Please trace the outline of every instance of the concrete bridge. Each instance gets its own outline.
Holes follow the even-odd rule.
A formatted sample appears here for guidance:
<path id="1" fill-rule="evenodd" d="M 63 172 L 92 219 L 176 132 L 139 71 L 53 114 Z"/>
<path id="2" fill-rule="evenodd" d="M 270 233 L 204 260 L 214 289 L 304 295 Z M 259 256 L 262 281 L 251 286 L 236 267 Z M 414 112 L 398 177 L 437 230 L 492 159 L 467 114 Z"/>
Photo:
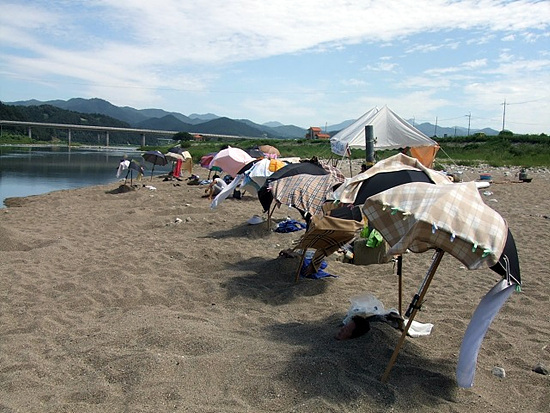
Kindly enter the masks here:
<path id="1" fill-rule="evenodd" d="M 64 129 L 68 130 L 68 144 L 71 145 L 72 130 L 76 130 L 97 131 L 99 139 L 99 133 L 104 132 L 106 137 L 106 146 L 109 146 L 109 132 L 139 133 L 142 138 L 142 146 L 146 146 L 145 141 L 146 134 L 153 135 L 163 135 L 172 136 L 181 131 L 173 131 L 148 129 L 126 128 L 101 126 L 66 124 L 51 123 L 31 122 L 0 120 L 0 126 L 23 126 L 28 128 L 28 137 L 32 139 L 32 128 L 41 128 Z M 250 137 L 230 135 L 214 134 L 195 132 L 188 132 L 191 134 L 199 134 L 204 137 L 209 138 L 234 139 L 258 139 L 261 137 Z"/>

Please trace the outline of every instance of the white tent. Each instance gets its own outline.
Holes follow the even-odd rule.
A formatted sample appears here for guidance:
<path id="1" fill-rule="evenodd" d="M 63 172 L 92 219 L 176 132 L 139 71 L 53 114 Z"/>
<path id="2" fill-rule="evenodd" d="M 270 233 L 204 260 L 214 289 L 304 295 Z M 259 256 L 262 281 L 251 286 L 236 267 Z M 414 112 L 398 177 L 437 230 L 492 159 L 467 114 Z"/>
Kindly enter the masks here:
<path id="1" fill-rule="evenodd" d="M 363 115 L 352 124 L 339 132 L 331 138 L 331 149 L 333 153 L 342 156 L 347 156 L 349 148 L 366 149 L 365 130 L 365 126 L 372 125 L 375 139 L 374 146 L 374 150 L 396 149 L 401 148 L 432 147 L 437 146 L 437 143 L 404 120 L 386 106 L 381 109 L 376 107 L 370 110 Z"/>

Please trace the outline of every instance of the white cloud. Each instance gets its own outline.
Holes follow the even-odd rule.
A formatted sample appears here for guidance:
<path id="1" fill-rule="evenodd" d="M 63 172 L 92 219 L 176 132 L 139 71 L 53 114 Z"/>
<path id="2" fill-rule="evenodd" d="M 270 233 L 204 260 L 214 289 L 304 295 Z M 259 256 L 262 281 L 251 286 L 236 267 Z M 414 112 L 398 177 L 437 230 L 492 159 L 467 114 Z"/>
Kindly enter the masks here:
<path id="1" fill-rule="evenodd" d="M 366 69 L 373 71 L 388 72 L 393 72 L 395 68 L 399 67 L 396 63 L 380 62 L 378 63 L 374 65 L 368 65 L 367 64 Z"/>
<path id="2" fill-rule="evenodd" d="M 438 88 L 448 93 L 481 68 L 486 76 L 515 77 L 522 70 L 548 72 L 548 67 L 542 58 L 538 63 L 518 53 L 517 43 L 537 44 L 548 38 L 550 2 L 531 0 L 502 1 L 492 0 L 405 0 L 398 2 L 382 2 L 355 0 L 279 0 L 274 2 L 205 0 L 188 1 L 174 0 L 99 0 L 79 1 L 53 0 L 3 0 L 0 18 L 0 72 L 3 85 L 25 79 L 32 84 L 52 84 L 51 92 L 97 95 L 127 105 L 143 105 L 175 99 L 171 95 L 198 97 L 202 92 L 205 104 L 218 105 L 224 112 L 257 108 L 255 114 L 275 110 L 265 120 L 273 120 L 279 114 L 313 116 L 316 108 L 322 117 L 336 116 L 358 107 L 348 103 L 380 105 L 380 100 L 393 99 L 396 84 L 404 88 L 399 99 L 406 98 L 433 110 L 447 103 L 437 93 Z M 235 66 L 245 69 L 247 62 L 273 64 L 277 58 L 286 63 L 294 56 L 302 56 L 305 51 L 322 57 L 329 53 L 343 57 L 350 65 L 365 66 L 365 61 L 370 61 L 368 87 L 377 83 L 377 71 L 388 77 L 398 69 L 403 79 L 386 87 L 387 96 L 380 90 L 368 90 L 374 95 L 344 102 L 334 95 L 326 102 L 312 92 L 289 99 L 271 94 L 267 100 L 251 91 L 239 103 L 227 106 L 211 96 L 219 89 L 241 90 L 246 81 L 236 83 Z M 325 84 L 340 84 L 321 70 L 311 69 L 310 75 L 292 80 L 294 69 L 285 67 L 281 82 L 289 78 L 281 87 L 297 90 L 304 80 L 315 79 L 318 70 L 322 77 L 303 87 L 313 91 Z M 466 57 L 436 61 L 430 71 L 420 64 L 406 65 L 388 54 L 422 55 L 418 60 L 451 51 L 453 57 L 468 47 L 475 52 Z M 494 40 L 506 42 L 507 49 L 500 50 L 499 67 L 488 70 L 493 58 L 476 51 Z M 358 89 L 368 85 L 343 67 L 335 67 L 334 79 L 348 79 L 343 85 Z M 354 47 L 366 60 L 350 59 L 345 50 Z M 368 54 L 389 47 L 396 49 L 379 56 Z M 406 94 L 410 89 L 415 91 L 426 87 L 424 95 Z M 275 91 L 280 85 L 273 83 L 268 86 Z M 524 79 L 525 86 L 538 83 Z M 539 49 L 539 57 L 548 52 Z"/>
<path id="3" fill-rule="evenodd" d="M 485 58 L 483 59 L 479 59 L 472 61 L 462 63 L 461 66 L 468 69 L 478 69 L 478 68 L 487 66 L 487 59 Z"/>
<path id="4" fill-rule="evenodd" d="M 343 86 L 364 86 L 368 84 L 367 82 L 361 79 L 358 79 L 354 78 L 352 79 L 346 79 L 341 82 Z"/>

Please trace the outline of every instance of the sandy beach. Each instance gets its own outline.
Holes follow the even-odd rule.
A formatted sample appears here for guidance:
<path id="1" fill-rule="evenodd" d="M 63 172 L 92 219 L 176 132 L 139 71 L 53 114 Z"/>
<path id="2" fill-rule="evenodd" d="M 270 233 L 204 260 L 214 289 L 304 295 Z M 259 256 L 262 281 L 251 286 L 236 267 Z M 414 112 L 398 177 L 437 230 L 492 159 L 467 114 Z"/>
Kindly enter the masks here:
<path id="1" fill-rule="evenodd" d="M 386 384 L 380 380 L 401 334 L 387 324 L 376 323 L 364 337 L 346 341 L 334 340 L 354 295 L 372 293 L 388 307 L 397 307 L 397 277 L 392 263 L 362 266 L 339 262 L 336 253 L 327 259 L 330 278 L 293 280 L 299 259 L 279 257 L 279 251 L 290 247 L 304 232 L 280 233 L 269 231 L 266 224 L 249 225 L 246 220 L 263 211 L 257 198 L 247 194 L 241 199 L 227 199 L 214 211 L 202 196 L 204 187 L 147 177 L 138 189 L 121 193 L 118 183 L 8 200 L 8 207 L 0 211 L 0 412 L 417 412 L 550 412 L 550 377 L 532 370 L 537 365 L 550 366 L 550 218 L 550 171 L 531 171 L 532 183 L 519 183 L 512 170 L 470 168 L 464 179 L 476 179 L 480 172 L 491 172 L 494 180 L 483 199 L 506 219 L 517 243 L 524 289 L 512 295 L 491 325 L 479 353 L 474 388 L 457 388 L 455 372 L 461 340 L 476 305 L 500 277 L 488 268 L 470 271 L 452 256 L 445 255 L 416 320 L 435 324 L 430 336 L 407 339 Z M 404 301 L 407 306 L 429 267 L 432 253 L 404 255 Z M 297 211 L 284 206 L 274 211 L 274 222 L 287 218 L 301 219 Z M 494 366 L 505 370 L 504 379 L 492 373 Z M 197 166 L 194 171 L 204 178 L 208 172 Z"/>

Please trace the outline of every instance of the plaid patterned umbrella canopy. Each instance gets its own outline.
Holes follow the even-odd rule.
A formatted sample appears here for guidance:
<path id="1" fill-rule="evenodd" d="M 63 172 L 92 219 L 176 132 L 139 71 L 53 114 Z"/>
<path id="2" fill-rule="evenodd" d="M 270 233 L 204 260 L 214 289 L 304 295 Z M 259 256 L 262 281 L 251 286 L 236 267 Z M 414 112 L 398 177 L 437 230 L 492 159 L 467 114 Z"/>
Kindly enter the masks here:
<path id="1" fill-rule="evenodd" d="M 301 174 L 283 178 L 270 183 L 271 190 L 274 199 L 281 203 L 294 207 L 313 216 L 322 212 L 322 207 L 327 198 L 327 195 L 332 191 L 332 187 L 341 181 L 332 174 L 322 175 L 312 175 Z"/>
<path id="2" fill-rule="evenodd" d="M 349 204 L 357 204 L 356 201 L 360 195 L 364 185 L 368 185 L 371 178 L 376 178 L 379 173 L 388 174 L 382 179 L 391 181 L 386 183 L 387 187 L 394 186 L 413 181 L 419 180 L 414 178 L 414 174 L 420 174 L 424 176 L 423 181 L 429 180 L 437 185 L 444 184 L 451 184 L 452 182 L 445 176 L 431 169 L 427 168 L 416 159 L 400 153 L 377 163 L 365 172 L 356 175 L 338 189 L 335 194 L 335 198 L 342 203 Z M 392 174 L 397 173 L 409 172 L 413 178 L 401 179 L 397 176 L 395 182 L 391 182 Z"/>
<path id="3" fill-rule="evenodd" d="M 391 246 L 387 254 L 402 254 L 408 249 L 414 252 L 423 252 L 429 249 L 439 248 L 451 254 L 470 269 L 479 268 L 484 261 L 490 266 L 496 264 L 504 249 L 508 233 L 507 224 L 499 214 L 484 203 L 474 182 L 447 185 L 435 185 L 424 183 L 408 183 L 388 190 L 367 199 L 363 207 L 363 211 L 372 226 L 377 229 Z"/>

